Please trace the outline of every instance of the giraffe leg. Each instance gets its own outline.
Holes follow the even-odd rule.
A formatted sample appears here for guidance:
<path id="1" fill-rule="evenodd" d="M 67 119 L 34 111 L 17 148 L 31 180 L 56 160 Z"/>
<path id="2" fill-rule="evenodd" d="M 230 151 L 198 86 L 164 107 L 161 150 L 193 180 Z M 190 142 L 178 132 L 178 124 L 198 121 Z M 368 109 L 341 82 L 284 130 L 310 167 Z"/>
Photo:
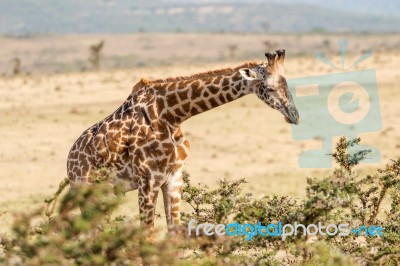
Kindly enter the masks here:
<path id="1" fill-rule="evenodd" d="M 182 173 L 183 172 L 179 171 L 170 177 L 172 178 L 162 186 L 163 195 L 165 212 L 168 228 L 171 231 L 175 225 L 180 225 L 180 207 L 182 188 Z"/>
<path id="2" fill-rule="evenodd" d="M 155 210 L 156 204 L 159 188 L 152 185 L 149 179 L 145 179 L 141 178 L 141 183 L 138 190 L 139 198 L 139 207 L 141 224 L 142 228 L 146 231 L 148 242 L 155 242 L 154 235 L 154 230 Z"/>
<path id="3" fill-rule="evenodd" d="M 165 213 L 166 217 L 167 225 L 169 230 L 173 223 L 172 222 L 171 208 L 171 204 L 170 197 L 168 197 L 168 187 L 165 183 L 161 188 L 163 193 L 163 197 Z"/>

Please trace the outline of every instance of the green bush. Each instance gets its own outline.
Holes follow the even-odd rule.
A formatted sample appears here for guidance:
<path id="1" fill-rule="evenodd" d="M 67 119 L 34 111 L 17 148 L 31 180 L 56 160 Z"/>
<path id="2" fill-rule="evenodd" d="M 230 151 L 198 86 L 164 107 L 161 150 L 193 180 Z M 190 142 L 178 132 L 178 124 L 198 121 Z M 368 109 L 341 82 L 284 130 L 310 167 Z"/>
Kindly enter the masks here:
<path id="1" fill-rule="evenodd" d="M 332 156 L 338 165 L 331 175 L 321 178 L 311 178 L 307 180 L 306 197 L 302 199 L 295 199 L 285 196 L 265 196 L 257 199 L 250 194 L 241 194 L 241 185 L 246 181 L 242 179 L 233 181 L 226 179 L 220 180 L 216 189 L 211 189 L 201 183 L 196 186 L 191 185 L 189 174 L 184 174 L 183 201 L 191 207 L 191 211 L 182 213 L 182 229 L 166 235 L 164 239 L 155 243 L 148 243 L 142 230 L 132 224 L 136 222 L 121 216 L 112 219 L 110 215 L 117 207 L 121 201 L 121 193 L 106 181 L 111 175 L 106 170 L 91 178 L 92 185 L 70 190 L 62 196 L 56 212 L 54 211 L 55 201 L 68 182 L 64 180 L 54 198 L 48 200 L 49 207 L 46 212 L 49 218 L 45 220 L 41 209 L 29 214 L 18 214 L 13 224 L 13 232 L 11 236 L 2 236 L 0 246 L 0 263 L 8 265 L 137 265 L 142 263 L 153 265 L 384 265 L 399 265 L 400 258 L 400 159 L 394 160 L 372 175 L 358 176 L 355 166 L 367 155 L 369 151 L 349 152 L 359 143 L 359 139 L 348 141 L 341 137 Z M 187 224 L 192 218 L 198 223 L 228 224 L 233 222 L 254 224 L 259 221 L 263 224 L 282 222 L 307 224 L 320 222 L 324 224 L 348 223 L 351 227 L 378 225 L 384 227 L 384 235 L 376 237 L 364 237 L 351 234 L 347 236 L 324 236 L 306 237 L 301 234 L 289 237 L 282 241 L 280 237 L 268 237 L 257 236 L 248 241 L 242 236 L 195 236 L 187 237 Z M 71 211 L 80 207 L 83 215 L 72 215 Z M 37 225 L 37 219 L 42 222 Z"/>

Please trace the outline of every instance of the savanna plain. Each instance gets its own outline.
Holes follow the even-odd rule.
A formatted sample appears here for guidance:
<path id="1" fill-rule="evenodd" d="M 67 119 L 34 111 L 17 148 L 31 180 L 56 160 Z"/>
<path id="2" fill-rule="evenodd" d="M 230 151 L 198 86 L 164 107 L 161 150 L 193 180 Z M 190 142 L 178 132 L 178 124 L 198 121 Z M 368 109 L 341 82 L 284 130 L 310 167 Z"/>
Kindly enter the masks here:
<path id="1" fill-rule="evenodd" d="M 282 48 L 286 49 L 285 74 L 287 79 L 366 69 L 375 69 L 377 76 L 383 127 L 380 131 L 360 134 L 363 143 L 375 146 L 381 151 L 382 156 L 380 164 L 362 164 L 358 166 L 362 172 L 368 172 L 371 167 L 376 168 L 399 156 L 400 144 L 400 120 L 399 113 L 400 91 L 397 84 L 400 80 L 400 35 L 344 34 L 306 34 L 302 35 L 266 34 L 187 34 L 183 33 L 159 34 L 140 33 L 129 35 L 80 35 L 27 37 L 21 38 L 1 37 L 0 70 L 0 232 L 8 232 L 14 211 L 28 211 L 43 205 L 44 199 L 53 194 L 61 180 L 66 176 L 66 157 L 71 146 L 84 130 L 113 112 L 128 96 L 133 86 L 142 78 L 154 79 L 188 75 L 209 70 L 236 66 L 246 61 L 265 61 L 264 52 Z M 299 141 L 293 139 L 291 126 L 285 122 L 282 116 L 252 95 L 194 117 L 183 124 L 183 130 L 192 147 L 185 168 L 194 184 L 201 182 L 213 187 L 218 179 L 228 177 L 232 179 L 245 178 L 247 182 L 243 187 L 245 192 L 251 192 L 255 197 L 270 194 L 304 197 L 307 176 L 322 176 L 332 169 L 308 169 L 299 167 L 298 157 L 304 151 L 321 147 L 321 138 Z M 335 69 L 317 60 L 315 55 L 318 50 L 337 65 L 341 66 L 338 41 L 344 37 L 348 42 L 345 66 L 350 66 L 366 49 L 372 49 L 372 56 L 352 69 Z M 129 216 L 138 216 L 137 192 L 129 192 L 117 212 Z M 87 60 L 89 54 L 88 47 L 99 42 L 104 39 L 104 47 L 101 53 L 100 70 L 93 70 Z M 12 71 L 16 56 L 21 61 L 20 73 L 13 76 Z M 164 218 L 161 199 L 156 211 Z M 165 219 L 158 219 L 157 225 L 165 227 Z"/>

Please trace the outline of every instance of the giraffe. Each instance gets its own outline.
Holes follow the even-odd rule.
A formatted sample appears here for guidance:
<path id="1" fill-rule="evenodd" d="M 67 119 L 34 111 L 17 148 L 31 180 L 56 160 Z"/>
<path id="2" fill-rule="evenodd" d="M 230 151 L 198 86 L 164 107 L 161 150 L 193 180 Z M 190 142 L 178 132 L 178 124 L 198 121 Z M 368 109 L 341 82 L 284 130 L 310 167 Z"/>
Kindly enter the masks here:
<path id="1" fill-rule="evenodd" d="M 169 229 L 180 223 L 180 205 L 182 189 L 182 168 L 189 151 L 189 143 L 185 138 L 180 127 L 183 122 L 191 117 L 226 103 L 233 101 L 251 93 L 255 94 L 266 104 L 282 113 L 287 123 L 298 124 L 299 116 L 288 88 L 284 74 L 284 66 L 285 50 L 280 49 L 273 53 L 266 53 L 267 63 L 248 62 L 238 67 L 211 71 L 186 77 L 170 78 L 150 81 L 143 79 L 134 86 L 130 95 L 118 109 L 103 120 L 84 131 L 73 145 L 68 156 L 67 165 L 68 177 L 73 188 L 88 183 L 90 174 L 104 167 L 112 170 L 116 174 L 112 185 L 121 185 L 125 192 L 138 189 L 139 209 L 142 226 L 151 230 L 154 226 L 155 206 L 159 191 L 162 191 L 167 224 Z"/>

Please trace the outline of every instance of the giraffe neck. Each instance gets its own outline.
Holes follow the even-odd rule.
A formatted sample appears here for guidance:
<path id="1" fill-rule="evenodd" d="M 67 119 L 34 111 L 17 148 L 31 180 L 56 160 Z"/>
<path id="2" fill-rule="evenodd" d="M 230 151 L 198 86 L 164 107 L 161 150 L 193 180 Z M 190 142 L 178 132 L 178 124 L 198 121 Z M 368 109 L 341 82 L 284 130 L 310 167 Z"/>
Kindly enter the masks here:
<path id="1" fill-rule="evenodd" d="M 149 88 L 153 90 L 153 94 L 156 96 L 155 103 L 158 115 L 156 116 L 168 121 L 170 125 L 178 126 L 184 121 L 191 117 L 240 98 L 250 93 L 251 89 L 248 81 L 243 79 L 239 72 L 235 71 L 236 72 L 225 75 L 218 75 L 196 79 L 183 80 L 152 84 Z"/>

